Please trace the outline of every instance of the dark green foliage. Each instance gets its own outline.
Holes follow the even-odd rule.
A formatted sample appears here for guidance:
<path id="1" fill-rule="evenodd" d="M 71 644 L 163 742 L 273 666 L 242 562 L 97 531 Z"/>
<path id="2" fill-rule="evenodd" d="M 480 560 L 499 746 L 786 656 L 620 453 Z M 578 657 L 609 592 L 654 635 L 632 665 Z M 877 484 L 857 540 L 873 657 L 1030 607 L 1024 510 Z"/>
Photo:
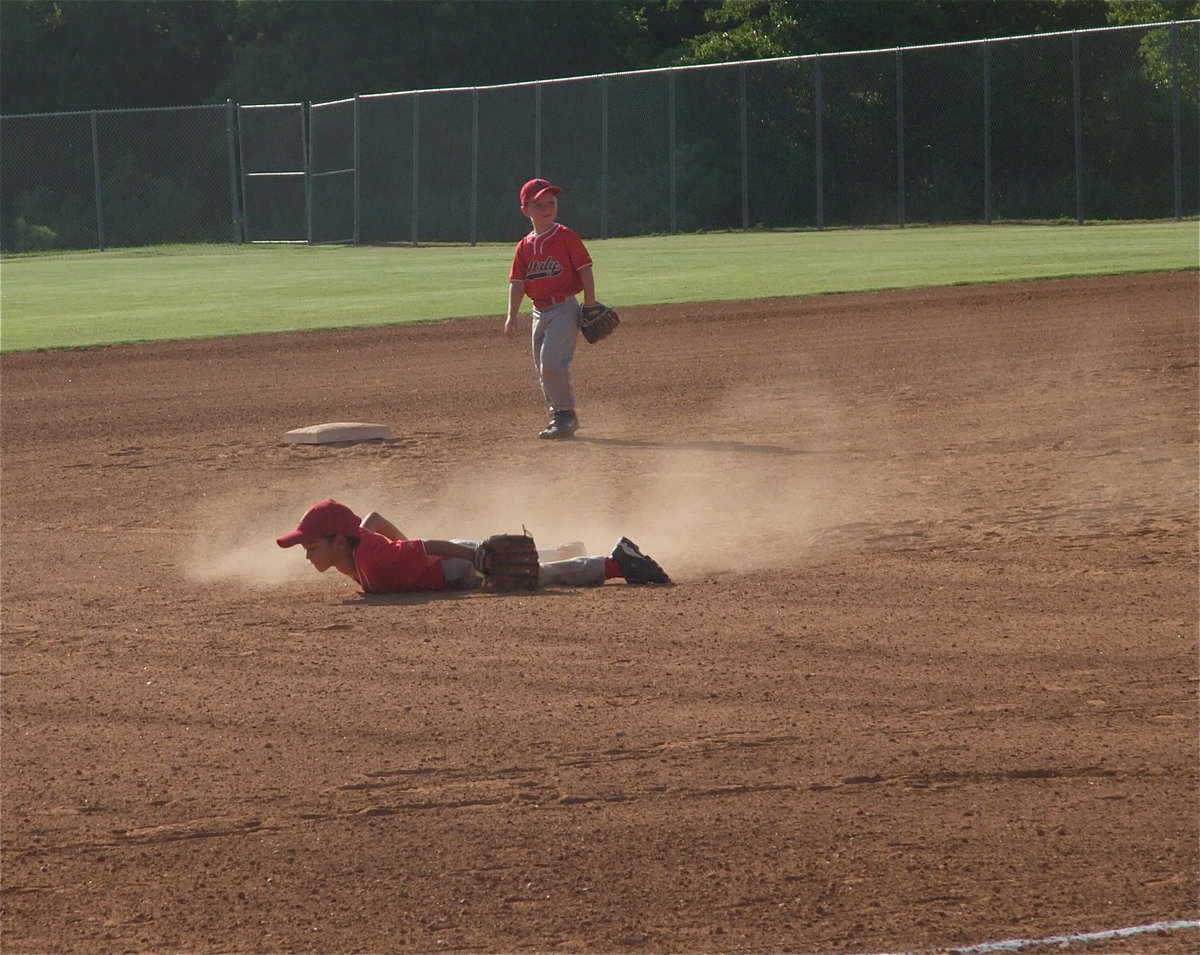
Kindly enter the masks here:
<path id="1" fill-rule="evenodd" d="M 1122 0 L 793 0 L 264 0 L 90 0 L 85 2 L 6 0 L 0 4 L 0 109 L 3 114 L 221 103 L 321 102 L 367 93 L 489 85 L 694 63 L 879 48 L 1197 17 L 1200 3 L 1165 0 L 1132 3 Z"/>

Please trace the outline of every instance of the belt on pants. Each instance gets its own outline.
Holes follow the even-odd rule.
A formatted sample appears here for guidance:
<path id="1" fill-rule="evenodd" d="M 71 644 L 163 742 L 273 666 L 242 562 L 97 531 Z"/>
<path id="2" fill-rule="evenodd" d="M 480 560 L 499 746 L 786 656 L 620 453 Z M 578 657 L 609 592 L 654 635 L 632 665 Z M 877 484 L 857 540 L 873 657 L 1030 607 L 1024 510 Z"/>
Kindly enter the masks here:
<path id="1" fill-rule="evenodd" d="M 548 299 L 538 299 L 534 301 L 534 305 L 540 310 L 546 309 L 562 303 L 574 296 L 571 295 L 554 296 Z"/>

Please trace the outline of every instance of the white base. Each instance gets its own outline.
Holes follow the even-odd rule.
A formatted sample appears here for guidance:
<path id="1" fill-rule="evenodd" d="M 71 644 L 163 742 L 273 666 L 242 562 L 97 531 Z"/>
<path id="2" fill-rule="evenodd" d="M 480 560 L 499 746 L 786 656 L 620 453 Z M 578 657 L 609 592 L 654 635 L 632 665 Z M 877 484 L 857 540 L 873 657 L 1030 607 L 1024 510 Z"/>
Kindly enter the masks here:
<path id="1" fill-rule="evenodd" d="M 285 442 L 292 444 L 326 444 L 344 442 L 357 442 L 382 439 L 390 437 L 390 430 L 386 425 L 354 422 L 336 422 L 310 426 L 291 430 L 285 434 Z"/>

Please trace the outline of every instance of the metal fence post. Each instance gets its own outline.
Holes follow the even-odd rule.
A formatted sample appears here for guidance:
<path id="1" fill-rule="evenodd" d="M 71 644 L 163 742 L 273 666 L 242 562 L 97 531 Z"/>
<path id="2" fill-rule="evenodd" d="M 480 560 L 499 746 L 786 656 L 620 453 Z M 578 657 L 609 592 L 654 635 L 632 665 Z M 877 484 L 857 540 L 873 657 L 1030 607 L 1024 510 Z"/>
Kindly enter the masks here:
<path id="1" fill-rule="evenodd" d="M 226 131 L 229 174 L 229 184 L 231 208 L 231 219 L 235 244 L 243 244 L 243 230 L 239 199 L 235 126 L 235 113 L 232 99 L 226 99 Z"/>
<path id="2" fill-rule="evenodd" d="M 742 227 L 744 231 L 749 229 L 749 172 L 748 165 L 747 86 L 746 78 L 747 68 L 744 62 L 739 69 L 740 136 L 742 194 L 741 199 Z"/>
<path id="3" fill-rule="evenodd" d="M 607 76 L 602 76 L 600 81 L 601 93 L 601 160 L 600 183 L 601 227 L 601 238 L 608 238 L 608 170 L 609 130 L 609 89 Z"/>
<path id="4" fill-rule="evenodd" d="M 353 186 L 353 245 L 358 246 L 361 242 L 361 180 L 360 95 L 355 95 L 353 109 L 353 155 L 354 163 Z"/>
<path id="5" fill-rule="evenodd" d="M 1182 221 L 1182 166 L 1180 104 L 1180 79 L 1178 37 L 1178 23 L 1172 23 L 1170 30 L 1170 51 L 1172 67 L 1172 94 L 1173 164 L 1174 216 L 1176 222 Z"/>
<path id="6" fill-rule="evenodd" d="M 896 148 L 897 158 L 897 206 L 898 224 L 900 228 L 905 228 L 905 161 L 904 104 L 903 52 L 897 48 L 896 53 L 896 128 L 897 144 Z"/>
<path id="7" fill-rule="evenodd" d="M 819 55 L 814 58 L 814 103 L 815 125 L 815 171 L 816 215 L 818 232 L 824 230 L 823 151 L 823 84 L 821 59 Z"/>
<path id="8" fill-rule="evenodd" d="M 472 91 L 471 165 L 470 231 L 469 244 L 473 247 L 477 245 L 478 223 L 478 191 L 479 169 L 479 90 L 475 87 Z"/>
<path id="9" fill-rule="evenodd" d="M 301 106 L 301 133 L 302 165 L 304 181 L 306 236 L 306 244 L 313 245 L 313 194 L 312 155 L 311 140 L 314 134 L 312 125 L 309 119 L 311 105 L 309 101 L 304 101 Z"/>
<path id="10" fill-rule="evenodd" d="M 249 208 L 249 197 L 247 191 L 247 173 L 245 159 L 244 138 L 241 134 L 241 125 L 240 120 L 243 107 L 239 105 L 236 112 L 238 129 L 238 135 L 236 139 L 238 154 L 238 164 L 240 172 L 240 189 L 242 197 L 242 216 L 241 227 L 247 241 L 250 241 L 250 231 L 248 222 Z"/>
<path id="11" fill-rule="evenodd" d="M 669 165 L 669 233 L 673 235 L 677 233 L 676 160 L 676 75 L 675 70 L 671 70 L 668 75 L 668 131 Z"/>
<path id="12" fill-rule="evenodd" d="M 99 145 L 97 113 L 94 109 L 90 114 L 93 163 L 94 191 L 99 252 L 105 249 L 102 185 L 99 152 Z"/>
<path id="13" fill-rule="evenodd" d="M 412 149 L 411 240 L 414 246 L 418 245 L 419 211 L 419 145 L 420 141 L 419 130 L 419 93 L 414 93 L 412 100 L 413 105 L 412 122 Z"/>
<path id="14" fill-rule="evenodd" d="M 1076 196 L 1076 218 L 1078 226 L 1084 223 L 1083 201 L 1083 163 L 1082 118 L 1080 65 L 1080 41 L 1078 31 L 1072 31 L 1071 37 L 1072 55 L 1073 109 L 1075 168 Z"/>
<path id="15" fill-rule="evenodd" d="M 542 178 L 541 157 L 542 129 L 542 83 L 537 83 L 535 88 L 534 133 L 534 176 Z"/>
<path id="16" fill-rule="evenodd" d="M 983 44 L 983 121 L 984 223 L 990 225 L 992 221 L 992 131 L 991 115 L 992 111 L 991 52 L 990 42 L 986 39 Z"/>

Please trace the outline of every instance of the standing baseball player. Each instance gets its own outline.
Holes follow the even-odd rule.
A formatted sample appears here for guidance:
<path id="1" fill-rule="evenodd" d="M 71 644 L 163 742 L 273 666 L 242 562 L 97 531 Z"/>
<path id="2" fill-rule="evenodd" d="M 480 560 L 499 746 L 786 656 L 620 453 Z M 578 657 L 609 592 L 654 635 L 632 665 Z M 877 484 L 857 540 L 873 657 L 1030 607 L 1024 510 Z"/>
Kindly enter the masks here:
<path id="1" fill-rule="evenodd" d="M 526 294 L 532 301 L 532 350 L 536 371 L 551 414 L 549 425 L 539 433 L 543 439 L 570 438 L 579 428 L 571 371 L 579 330 L 581 306 L 576 296 L 582 291 L 585 307 L 596 307 L 592 258 L 579 235 L 557 221 L 560 188 L 539 177 L 526 182 L 520 191 L 521 212 L 530 219 L 533 230 L 517 244 L 510 275 L 509 303 L 503 332 L 511 340 L 516 332 L 518 312 Z"/>
<path id="2" fill-rule="evenodd" d="M 362 519 L 347 506 L 331 498 L 314 505 L 305 513 L 295 530 L 276 538 L 281 548 L 303 545 L 306 557 L 319 573 L 334 568 L 357 583 L 365 594 L 477 589 L 484 581 L 476 566 L 479 545 L 469 540 L 426 540 L 406 538 L 397 527 L 374 511 Z M 609 579 L 623 579 L 631 584 L 672 583 L 662 568 L 626 538 L 621 538 L 610 556 L 582 556 L 582 545 L 577 542 L 549 552 L 538 552 L 537 586 L 597 586 Z"/>

